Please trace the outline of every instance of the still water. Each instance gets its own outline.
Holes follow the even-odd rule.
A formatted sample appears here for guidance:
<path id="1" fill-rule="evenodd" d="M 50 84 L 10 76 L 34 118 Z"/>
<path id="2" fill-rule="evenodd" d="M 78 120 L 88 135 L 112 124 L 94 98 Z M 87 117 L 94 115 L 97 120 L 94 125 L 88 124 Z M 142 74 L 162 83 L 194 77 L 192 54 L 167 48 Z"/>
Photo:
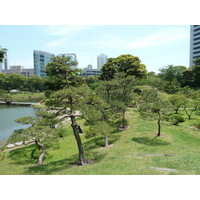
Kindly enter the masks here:
<path id="1" fill-rule="evenodd" d="M 0 141 L 1 141 L 8 138 L 13 132 L 14 130 L 21 129 L 29 127 L 29 125 L 24 125 L 14 122 L 14 120 L 22 117 L 31 116 L 33 117 L 36 116 L 36 110 L 31 107 L 13 106 L 8 106 L 0 105 Z"/>

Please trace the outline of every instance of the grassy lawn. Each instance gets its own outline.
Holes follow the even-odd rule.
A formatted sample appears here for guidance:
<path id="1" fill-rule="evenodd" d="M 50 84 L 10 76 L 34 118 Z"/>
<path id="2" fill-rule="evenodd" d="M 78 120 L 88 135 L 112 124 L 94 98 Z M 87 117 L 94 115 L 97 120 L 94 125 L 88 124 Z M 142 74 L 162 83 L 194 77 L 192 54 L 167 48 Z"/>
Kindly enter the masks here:
<path id="1" fill-rule="evenodd" d="M 44 97 L 44 93 L 42 92 L 34 93 L 36 92 L 19 92 L 21 93 L 13 94 L 12 95 L 12 99 L 16 102 L 37 102 L 41 101 Z"/>
<path id="2" fill-rule="evenodd" d="M 77 166 L 78 156 L 78 151 L 70 124 L 66 126 L 67 136 L 59 139 L 53 144 L 46 142 L 47 148 L 47 153 L 44 161 L 44 165 L 40 167 L 36 167 L 37 159 L 40 152 L 35 145 L 28 146 L 20 149 L 4 153 L 4 159 L 0 160 L 0 174 L 53 174 L 80 175 L 84 174 L 93 175 L 121 175 L 154 175 L 158 174 L 163 175 L 168 174 L 185 175 L 183 174 L 194 175 L 200 174 L 200 132 L 186 126 L 189 126 L 200 117 L 198 113 L 193 115 L 191 120 L 187 120 L 178 126 L 174 126 L 166 124 L 162 126 L 161 138 L 155 137 L 157 126 L 156 121 L 146 121 L 140 118 L 140 117 L 136 110 L 130 109 L 126 114 L 130 127 L 129 129 L 123 131 L 119 131 L 110 135 L 110 141 L 113 145 L 106 149 L 102 148 L 104 141 L 102 137 L 98 137 L 87 139 L 83 135 L 81 136 L 84 144 L 85 154 L 86 160 L 90 160 L 91 163 L 85 166 Z M 161 171 L 151 169 L 148 167 L 155 167 L 175 169 L 179 172 Z M 172 154 L 171 156 L 157 155 L 137 155 L 140 154 Z M 79 120 L 79 124 L 83 124 L 83 121 Z M 187 115 L 183 116 L 187 119 Z"/>

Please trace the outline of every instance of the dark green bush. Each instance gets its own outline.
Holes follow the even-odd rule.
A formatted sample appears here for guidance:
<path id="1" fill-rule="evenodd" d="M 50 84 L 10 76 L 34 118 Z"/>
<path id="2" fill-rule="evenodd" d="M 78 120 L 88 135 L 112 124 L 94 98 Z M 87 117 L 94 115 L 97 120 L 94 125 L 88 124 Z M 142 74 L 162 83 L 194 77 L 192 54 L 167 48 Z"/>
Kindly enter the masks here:
<path id="1" fill-rule="evenodd" d="M 185 121 L 183 117 L 179 114 L 173 114 L 175 115 L 171 115 L 170 118 L 170 122 L 174 125 L 179 125 L 177 124 L 181 123 Z"/>

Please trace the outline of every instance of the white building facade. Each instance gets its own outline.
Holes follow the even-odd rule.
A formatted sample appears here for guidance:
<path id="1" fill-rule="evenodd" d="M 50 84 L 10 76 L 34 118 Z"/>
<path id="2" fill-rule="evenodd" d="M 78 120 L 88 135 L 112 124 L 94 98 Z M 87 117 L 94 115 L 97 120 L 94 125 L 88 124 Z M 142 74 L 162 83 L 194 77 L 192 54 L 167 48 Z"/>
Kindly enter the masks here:
<path id="1" fill-rule="evenodd" d="M 31 77 L 29 76 L 34 75 L 34 70 L 33 68 L 29 68 L 25 69 L 24 66 L 18 65 L 13 65 L 15 66 L 10 66 L 10 69 L 6 69 L 2 70 L 2 73 L 9 74 L 7 75 L 14 73 L 21 74 L 27 77 Z"/>
<path id="2" fill-rule="evenodd" d="M 8 65 L 7 54 L 5 54 L 3 60 L 3 62 L 0 62 L 0 72 L 1 74 L 2 70 L 7 70 L 8 69 Z"/>
<path id="3" fill-rule="evenodd" d="M 97 68 L 99 71 L 106 62 L 107 64 L 108 58 L 108 56 L 104 54 L 99 54 L 101 55 L 97 56 Z"/>
<path id="4" fill-rule="evenodd" d="M 190 65 L 188 66 L 192 67 L 194 65 L 193 61 L 197 58 L 200 57 L 200 25 L 191 25 L 190 28 Z"/>

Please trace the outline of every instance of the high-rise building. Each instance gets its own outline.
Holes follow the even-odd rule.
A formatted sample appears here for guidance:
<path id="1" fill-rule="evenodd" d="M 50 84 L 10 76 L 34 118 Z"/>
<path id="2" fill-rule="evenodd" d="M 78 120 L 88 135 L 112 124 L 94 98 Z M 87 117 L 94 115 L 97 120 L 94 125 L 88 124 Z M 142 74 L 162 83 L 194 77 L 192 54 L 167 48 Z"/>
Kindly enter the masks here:
<path id="1" fill-rule="evenodd" d="M 3 62 L 0 62 L 0 71 L 1 73 L 3 69 L 6 70 L 8 69 L 8 63 L 7 58 L 7 54 L 5 53 L 4 55 Z"/>
<path id="2" fill-rule="evenodd" d="M 0 74 L 2 71 L 3 67 L 3 63 L 1 61 L 0 63 Z"/>
<path id="3" fill-rule="evenodd" d="M 101 70 L 100 69 L 102 68 L 103 64 L 107 63 L 108 57 L 108 56 L 104 54 L 99 54 L 101 55 L 97 56 L 97 69 Z"/>
<path id="4" fill-rule="evenodd" d="M 50 62 L 51 62 L 51 58 L 54 57 L 55 57 L 55 55 L 51 53 L 43 51 L 38 50 L 34 50 L 33 52 L 34 62 L 34 71 L 35 75 L 42 77 L 45 77 L 46 76 L 45 69 L 46 65 Z"/>
<path id="5" fill-rule="evenodd" d="M 198 57 L 200 57 L 200 25 L 191 25 L 190 28 L 190 66 L 191 68 L 194 64 L 193 61 Z"/>
<path id="6" fill-rule="evenodd" d="M 5 54 L 4 57 L 4 70 L 8 70 L 8 65 L 7 54 Z"/>

